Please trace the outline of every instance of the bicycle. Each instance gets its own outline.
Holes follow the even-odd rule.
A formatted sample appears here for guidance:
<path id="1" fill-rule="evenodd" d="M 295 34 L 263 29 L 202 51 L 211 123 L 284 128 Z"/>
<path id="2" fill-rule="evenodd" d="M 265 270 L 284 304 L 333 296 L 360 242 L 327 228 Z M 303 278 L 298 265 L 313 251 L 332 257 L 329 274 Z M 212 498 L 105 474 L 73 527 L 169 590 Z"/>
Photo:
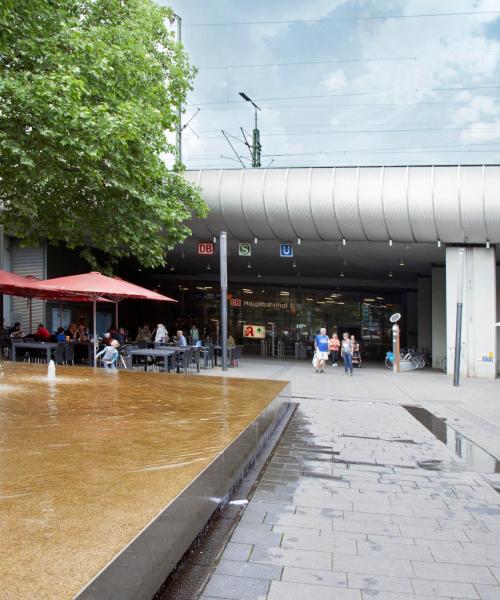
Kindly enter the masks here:
<path id="1" fill-rule="evenodd" d="M 423 353 L 419 352 L 414 349 L 403 350 L 400 354 L 400 362 L 406 362 L 411 364 L 412 370 L 421 369 L 425 367 L 425 357 Z M 394 352 L 388 351 L 385 358 L 385 366 L 389 369 L 393 369 L 394 363 Z"/>

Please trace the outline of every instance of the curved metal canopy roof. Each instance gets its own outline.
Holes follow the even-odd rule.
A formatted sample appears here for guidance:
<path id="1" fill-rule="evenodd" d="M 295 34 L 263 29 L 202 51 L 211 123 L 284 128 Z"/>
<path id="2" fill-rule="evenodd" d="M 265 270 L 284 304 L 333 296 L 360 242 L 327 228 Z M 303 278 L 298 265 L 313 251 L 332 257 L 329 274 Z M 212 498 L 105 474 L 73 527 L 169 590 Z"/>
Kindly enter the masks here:
<path id="1" fill-rule="evenodd" d="M 473 165 L 469 166 L 402 166 L 212 170 L 186 171 L 185 178 L 201 187 L 203 197 L 210 209 L 209 217 L 191 221 L 193 236 L 202 239 L 216 235 L 222 230 L 240 240 L 258 239 L 293 241 L 299 238 L 306 241 L 336 241 L 344 238 L 350 241 L 379 241 L 465 243 L 500 243 L 500 166 Z"/>

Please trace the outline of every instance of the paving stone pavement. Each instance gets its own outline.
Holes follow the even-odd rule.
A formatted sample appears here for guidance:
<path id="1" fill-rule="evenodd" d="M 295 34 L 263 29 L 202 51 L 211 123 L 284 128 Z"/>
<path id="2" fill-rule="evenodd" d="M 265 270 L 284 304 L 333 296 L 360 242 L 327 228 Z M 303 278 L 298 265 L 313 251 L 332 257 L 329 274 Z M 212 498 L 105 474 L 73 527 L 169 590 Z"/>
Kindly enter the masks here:
<path id="1" fill-rule="evenodd" d="M 465 470 L 460 460 L 399 405 L 376 400 L 335 400 L 332 391 L 325 387 L 324 393 L 311 386 L 307 398 L 291 398 L 300 403 L 201 596 L 202 600 L 457 600 L 465 599 L 500 600 L 500 496 L 480 474 Z M 442 470 L 433 470 L 438 463 Z"/>

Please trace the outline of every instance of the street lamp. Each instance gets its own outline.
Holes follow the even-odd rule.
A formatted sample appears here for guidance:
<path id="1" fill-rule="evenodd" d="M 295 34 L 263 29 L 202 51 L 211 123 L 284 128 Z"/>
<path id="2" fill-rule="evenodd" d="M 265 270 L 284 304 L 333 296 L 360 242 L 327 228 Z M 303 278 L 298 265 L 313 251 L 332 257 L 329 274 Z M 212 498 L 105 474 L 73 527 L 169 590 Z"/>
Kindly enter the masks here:
<path id="1" fill-rule="evenodd" d="M 178 159 L 179 163 L 182 163 L 182 103 L 180 103 L 177 108 L 177 115 L 176 138 L 176 144 L 178 152 Z M 176 27 L 176 41 L 179 46 L 182 42 L 182 20 L 180 16 L 174 13 L 174 14 L 170 22 L 173 27 L 174 23 Z"/>
<path id="2" fill-rule="evenodd" d="M 252 167 L 261 167 L 261 154 L 260 133 L 258 127 L 258 115 L 257 110 L 261 111 L 261 108 L 253 102 L 249 96 L 243 92 L 240 92 L 239 95 L 246 101 L 251 103 L 254 108 L 255 114 L 255 123 L 253 131 L 253 144 L 251 148 L 252 162 Z"/>

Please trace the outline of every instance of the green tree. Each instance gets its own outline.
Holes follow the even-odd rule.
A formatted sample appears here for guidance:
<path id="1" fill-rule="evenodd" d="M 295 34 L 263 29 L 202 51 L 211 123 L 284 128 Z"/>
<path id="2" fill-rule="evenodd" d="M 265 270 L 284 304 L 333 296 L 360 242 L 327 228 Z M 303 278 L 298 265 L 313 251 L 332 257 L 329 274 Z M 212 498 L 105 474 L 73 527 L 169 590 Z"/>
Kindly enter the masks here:
<path id="1" fill-rule="evenodd" d="M 194 214 L 202 217 L 207 212 L 198 191 L 183 179 L 181 165 L 168 170 L 164 161 L 165 155 L 175 153 L 175 148 L 167 141 L 166 132 L 176 130 L 178 105 L 184 101 L 195 73 L 168 23 L 174 15 L 171 10 L 157 6 L 153 0 L 0 0 L 0 217 L 5 229 L 26 244 L 35 244 L 46 238 L 53 243 L 64 242 L 71 248 L 79 248 L 89 261 L 94 262 L 94 249 L 103 251 L 113 260 L 134 256 L 145 268 L 164 265 L 166 251 L 191 233 L 185 222 Z"/>

